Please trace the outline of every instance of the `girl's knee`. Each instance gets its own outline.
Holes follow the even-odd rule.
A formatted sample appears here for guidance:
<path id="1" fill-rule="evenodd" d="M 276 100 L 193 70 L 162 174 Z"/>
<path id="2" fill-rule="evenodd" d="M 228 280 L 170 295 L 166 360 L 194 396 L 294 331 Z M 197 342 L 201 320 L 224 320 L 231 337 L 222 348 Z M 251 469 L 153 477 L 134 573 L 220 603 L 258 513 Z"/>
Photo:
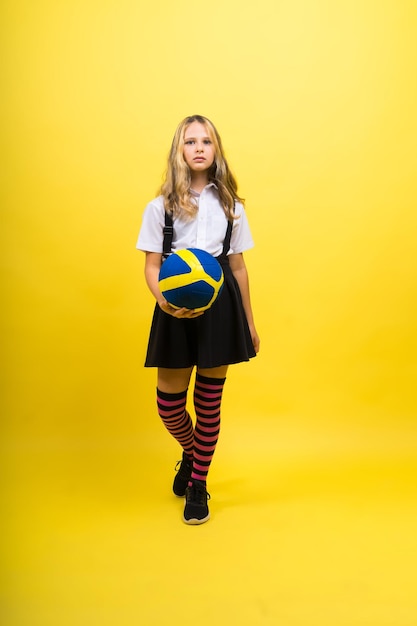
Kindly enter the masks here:
<path id="1" fill-rule="evenodd" d="M 202 376 L 209 378 L 225 378 L 228 370 L 228 365 L 223 365 L 225 366 L 221 366 L 212 368 L 197 368 L 197 373 L 201 375 Z"/>
<path id="2" fill-rule="evenodd" d="M 164 368 L 158 368 L 157 387 L 162 391 L 168 393 L 179 393 L 188 389 L 190 379 L 193 368 L 182 368 L 178 369 Z"/>

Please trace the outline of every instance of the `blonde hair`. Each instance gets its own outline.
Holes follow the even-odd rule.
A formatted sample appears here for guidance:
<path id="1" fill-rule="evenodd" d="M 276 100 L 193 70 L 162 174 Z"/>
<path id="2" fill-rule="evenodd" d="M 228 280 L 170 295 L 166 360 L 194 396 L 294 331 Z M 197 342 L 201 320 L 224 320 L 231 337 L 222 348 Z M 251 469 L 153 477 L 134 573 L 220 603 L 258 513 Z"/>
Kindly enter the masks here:
<path id="1" fill-rule="evenodd" d="M 164 198 L 165 209 L 174 216 L 194 217 L 198 209 L 195 200 L 190 192 L 191 174 L 183 155 L 184 139 L 185 131 L 191 123 L 197 122 L 205 126 L 207 132 L 213 144 L 215 152 L 215 159 L 208 171 L 209 182 L 213 182 L 218 188 L 219 198 L 228 220 L 232 220 L 234 216 L 234 209 L 235 201 L 245 202 L 237 195 L 237 183 L 230 170 L 224 154 L 221 139 L 213 123 L 206 117 L 199 115 L 192 115 L 184 119 L 177 127 L 172 143 L 169 155 L 165 180 L 161 186 L 160 193 Z"/>

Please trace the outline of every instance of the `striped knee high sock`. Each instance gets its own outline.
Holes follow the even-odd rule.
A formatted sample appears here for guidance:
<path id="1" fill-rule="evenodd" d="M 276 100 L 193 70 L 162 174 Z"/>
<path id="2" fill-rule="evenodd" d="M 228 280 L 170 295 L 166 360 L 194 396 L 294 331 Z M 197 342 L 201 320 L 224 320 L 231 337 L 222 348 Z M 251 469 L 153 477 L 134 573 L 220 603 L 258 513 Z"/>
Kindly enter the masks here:
<path id="1" fill-rule="evenodd" d="M 226 379 L 204 377 L 197 373 L 196 376 L 194 394 L 194 403 L 196 415 L 196 423 L 194 433 L 194 453 L 193 468 L 191 476 L 191 480 L 198 480 L 206 482 L 207 476 L 218 439 L 220 428 L 220 411 L 223 387 Z"/>
<path id="2" fill-rule="evenodd" d="M 187 390 L 179 393 L 169 393 L 163 392 L 157 389 L 157 400 L 158 412 L 166 428 L 169 432 L 179 443 L 188 457 L 192 460 L 193 454 L 193 448 L 194 430 L 191 418 L 189 414 L 186 410 L 186 406 Z"/>

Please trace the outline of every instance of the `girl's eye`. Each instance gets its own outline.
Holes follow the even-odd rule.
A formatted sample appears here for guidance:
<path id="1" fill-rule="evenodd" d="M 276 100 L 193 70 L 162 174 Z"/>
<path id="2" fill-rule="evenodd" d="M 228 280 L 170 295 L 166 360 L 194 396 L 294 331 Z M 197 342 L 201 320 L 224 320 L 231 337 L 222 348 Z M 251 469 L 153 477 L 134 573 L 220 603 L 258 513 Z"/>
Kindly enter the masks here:
<path id="1" fill-rule="evenodd" d="M 185 144 L 187 145 L 191 145 L 195 142 L 192 140 L 188 140 L 184 142 L 186 143 Z"/>
<path id="2" fill-rule="evenodd" d="M 204 140 L 204 142 L 207 146 L 208 145 L 212 143 L 211 140 Z"/>

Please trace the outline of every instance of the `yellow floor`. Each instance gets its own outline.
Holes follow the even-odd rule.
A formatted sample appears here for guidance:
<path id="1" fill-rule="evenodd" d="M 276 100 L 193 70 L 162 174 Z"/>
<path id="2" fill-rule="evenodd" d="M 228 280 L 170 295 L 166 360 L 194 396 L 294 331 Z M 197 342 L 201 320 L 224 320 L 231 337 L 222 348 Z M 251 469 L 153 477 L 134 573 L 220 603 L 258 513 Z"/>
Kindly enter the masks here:
<path id="1" fill-rule="evenodd" d="M 366 428 L 357 420 L 332 427 L 328 422 L 319 424 L 307 416 L 290 419 L 258 416 L 241 418 L 239 434 L 235 422 L 225 420 L 211 475 L 211 520 L 205 525 L 190 528 L 181 521 L 183 501 L 172 496 L 170 490 L 178 449 L 158 424 L 142 439 L 95 441 L 9 441 L 6 452 L 3 580 L 3 626 L 109 626 L 216 624 L 302 626 L 415 626 L 417 622 L 417 559 L 416 444 L 411 425 Z"/>

